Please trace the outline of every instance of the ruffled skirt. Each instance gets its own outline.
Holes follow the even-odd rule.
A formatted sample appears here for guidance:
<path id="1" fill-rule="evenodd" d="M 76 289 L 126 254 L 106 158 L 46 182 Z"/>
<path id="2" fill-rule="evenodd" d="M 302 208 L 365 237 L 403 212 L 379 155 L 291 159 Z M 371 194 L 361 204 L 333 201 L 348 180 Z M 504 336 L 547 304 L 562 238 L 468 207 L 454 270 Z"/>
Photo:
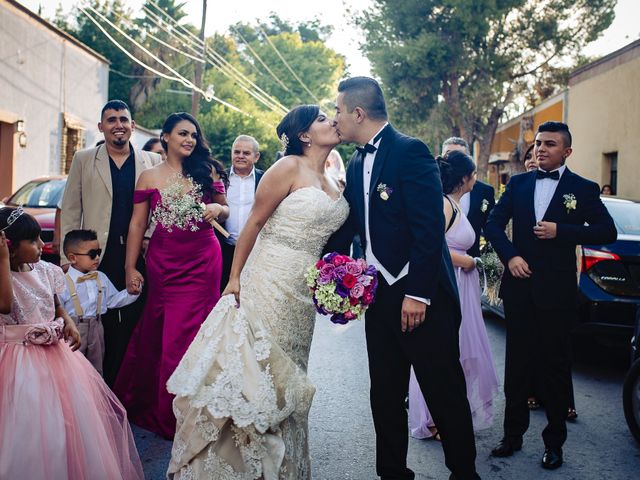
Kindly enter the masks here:
<path id="1" fill-rule="evenodd" d="M 0 479 L 17 478 L 35 480 L 63 479 L 78 480 L 144 479 L 143 471 L 124 408 L 99 375 L 81 353 L 72 351 L 63 341 L 50 345 L 36 345 L 16 343 L 0 343 Z"/>

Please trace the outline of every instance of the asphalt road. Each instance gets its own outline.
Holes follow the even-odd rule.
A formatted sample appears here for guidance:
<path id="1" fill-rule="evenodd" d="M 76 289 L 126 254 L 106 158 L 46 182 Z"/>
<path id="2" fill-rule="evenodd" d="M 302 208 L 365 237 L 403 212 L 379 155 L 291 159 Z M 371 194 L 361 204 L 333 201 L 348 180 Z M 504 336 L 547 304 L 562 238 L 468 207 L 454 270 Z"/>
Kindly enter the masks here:
<path id="1" fill-rule="evenodd" d="M 501 437 L 502 410 L 504 403 L 501 393 L 496 400 L 496 417 L 493 427 L 477 433 L 478 471 L 483 479 L 517 480 L 540 479 L 569 480 L 636 480 L 640 478 L 640 446 L 636 444 L 627 429 L 622 410 L 621 387 L 627 365 L 625 354 L 581 343 L 577 349 L 574 370 L 574 382 L 578 420 L 569 425 L 569 437 L 564 449 L 566 462 L 561 469 L 551 472 L 542 469 L 539 464 L 543 446 L 540 434 L 546 422 L 543 410 L 532 412 L 531 425 L 525 437 L 522 451 L 507 459 L 493 459 L 488 453 Z M 376 480 L 374 446 L 375 439 L 368 401 L 369 385 L 363 323 L 358 321 L 346 326 L 335 326 L 325 318 L 318 316 L 310 361 L 309 374 L 317 389 L 310 417 L 311 456 L 314 480 Z M 447 479 L 449 473 L 445 466 L 441 446 L 438 441 L 410 439 L 408 464 L 416 473 L 416 479 Z M 133 428 L 148 480 L 163 479 L 169 458 L 171 443 L 143 430 Z M 486 323 L 498 371 L 501 378 L 504 368 L 504 326 L 502 320 L 488 316 Z"/>

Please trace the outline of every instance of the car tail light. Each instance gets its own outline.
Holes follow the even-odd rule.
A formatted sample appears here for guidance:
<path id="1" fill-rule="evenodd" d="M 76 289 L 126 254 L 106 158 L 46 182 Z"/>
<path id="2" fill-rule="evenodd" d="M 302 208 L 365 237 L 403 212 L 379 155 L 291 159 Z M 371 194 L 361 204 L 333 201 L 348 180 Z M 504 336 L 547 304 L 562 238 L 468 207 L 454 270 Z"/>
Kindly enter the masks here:
<path id="1" fill-rule="evenodd" d="M 597 250 L 583 247 L 582 264 L 582 271 L 586 273 L 590 269 L 597 263 L 604 260 L 610 260 L 619 261 L 620 257 L 614 253 Z"/>

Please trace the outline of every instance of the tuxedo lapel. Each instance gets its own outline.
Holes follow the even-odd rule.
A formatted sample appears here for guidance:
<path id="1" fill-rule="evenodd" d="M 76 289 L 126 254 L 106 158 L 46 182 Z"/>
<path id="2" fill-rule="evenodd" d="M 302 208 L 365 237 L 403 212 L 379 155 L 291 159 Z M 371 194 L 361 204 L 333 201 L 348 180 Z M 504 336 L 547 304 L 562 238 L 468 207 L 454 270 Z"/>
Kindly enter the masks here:
<path id="1" fill-rule="evenodd" d="M 391 150 L 392 138 L 393 131 L 389 124 L 383 131 L 383 132 L 379 147 L 376 153 L 373 165 L 371 179 L 369 187 L 369 202 L 377 185 L 385 162 Z"/>
<path id="2" fill-rule="evenodd" d="M 535 202 L 535 196 L 536 176 L 535 172 L 531 172 L 528 177 L 524 183 L 524 197 L 527 203 L 526 207 L 527 215 L 529 216 L 531 225 L 536 225 Z"/>
<path id="3" fill-rule="evenodd" d="M 560 179 L 557 187 L 546 211 L 543 217 L 543 221 L 550 221 L 550 219 L 556 219 L 563 214 L 566 209 L 564 205 L 563 195 L 570 193 L 571 186 L 573 182 L 571 178 L 573 175 L 571 171 L 567 168 L 566 168 Z"/>
<path id="4" fill-rule="evenodd" d="M 105 146 L 101 144 L 98 149 L 95 155 L 95 166 L 98 173 L 105 185 L 108 191 L 111 198 L 113 197 L 111 172 L 110 169 L 108 152 Z"/>
<path id="5" fill-rule="evenodd" d="M 364 212 L 363 167 L 363 162 L 362 155 L 356 151 L 351 161 L 354 162 L 354 182 L 355 186 L 354 193 L 355 205 L 360 223 L 363 230 L 365 223 Z"/>

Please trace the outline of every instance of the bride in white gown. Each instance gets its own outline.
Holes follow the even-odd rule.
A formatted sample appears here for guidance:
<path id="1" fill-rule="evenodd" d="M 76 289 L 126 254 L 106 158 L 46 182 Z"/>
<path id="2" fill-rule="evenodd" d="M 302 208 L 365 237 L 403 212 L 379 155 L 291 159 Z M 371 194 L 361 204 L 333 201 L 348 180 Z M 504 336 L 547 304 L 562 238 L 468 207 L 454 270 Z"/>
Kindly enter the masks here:
<path id="1" fill-rule="evenodd" d="M 317 106 L 308 105 L 295 108 L 285 116 L 277 129 L 278 137 L 288 142 L 285 155 L 264 174 L 257 191 L 253 209 L 237 243 L 230 280 L 223 296 L 210 314 L 167 384 L 169 392 L 175 394 L 174 407 L 177 424 L 168 476 L 175 479 L 225 479 L 303 480 L 311 477 L 308 447 L 308 414 L 315 389 L 307 378 L 306 371 L 315 318 L 315 310 L 304 279 L 306 269 L 317 261 L 328 238 L 346 219 L 350 210 L 336 183 L 324 170 L 326 156 L 340 140 L 331 121 Z"/>

